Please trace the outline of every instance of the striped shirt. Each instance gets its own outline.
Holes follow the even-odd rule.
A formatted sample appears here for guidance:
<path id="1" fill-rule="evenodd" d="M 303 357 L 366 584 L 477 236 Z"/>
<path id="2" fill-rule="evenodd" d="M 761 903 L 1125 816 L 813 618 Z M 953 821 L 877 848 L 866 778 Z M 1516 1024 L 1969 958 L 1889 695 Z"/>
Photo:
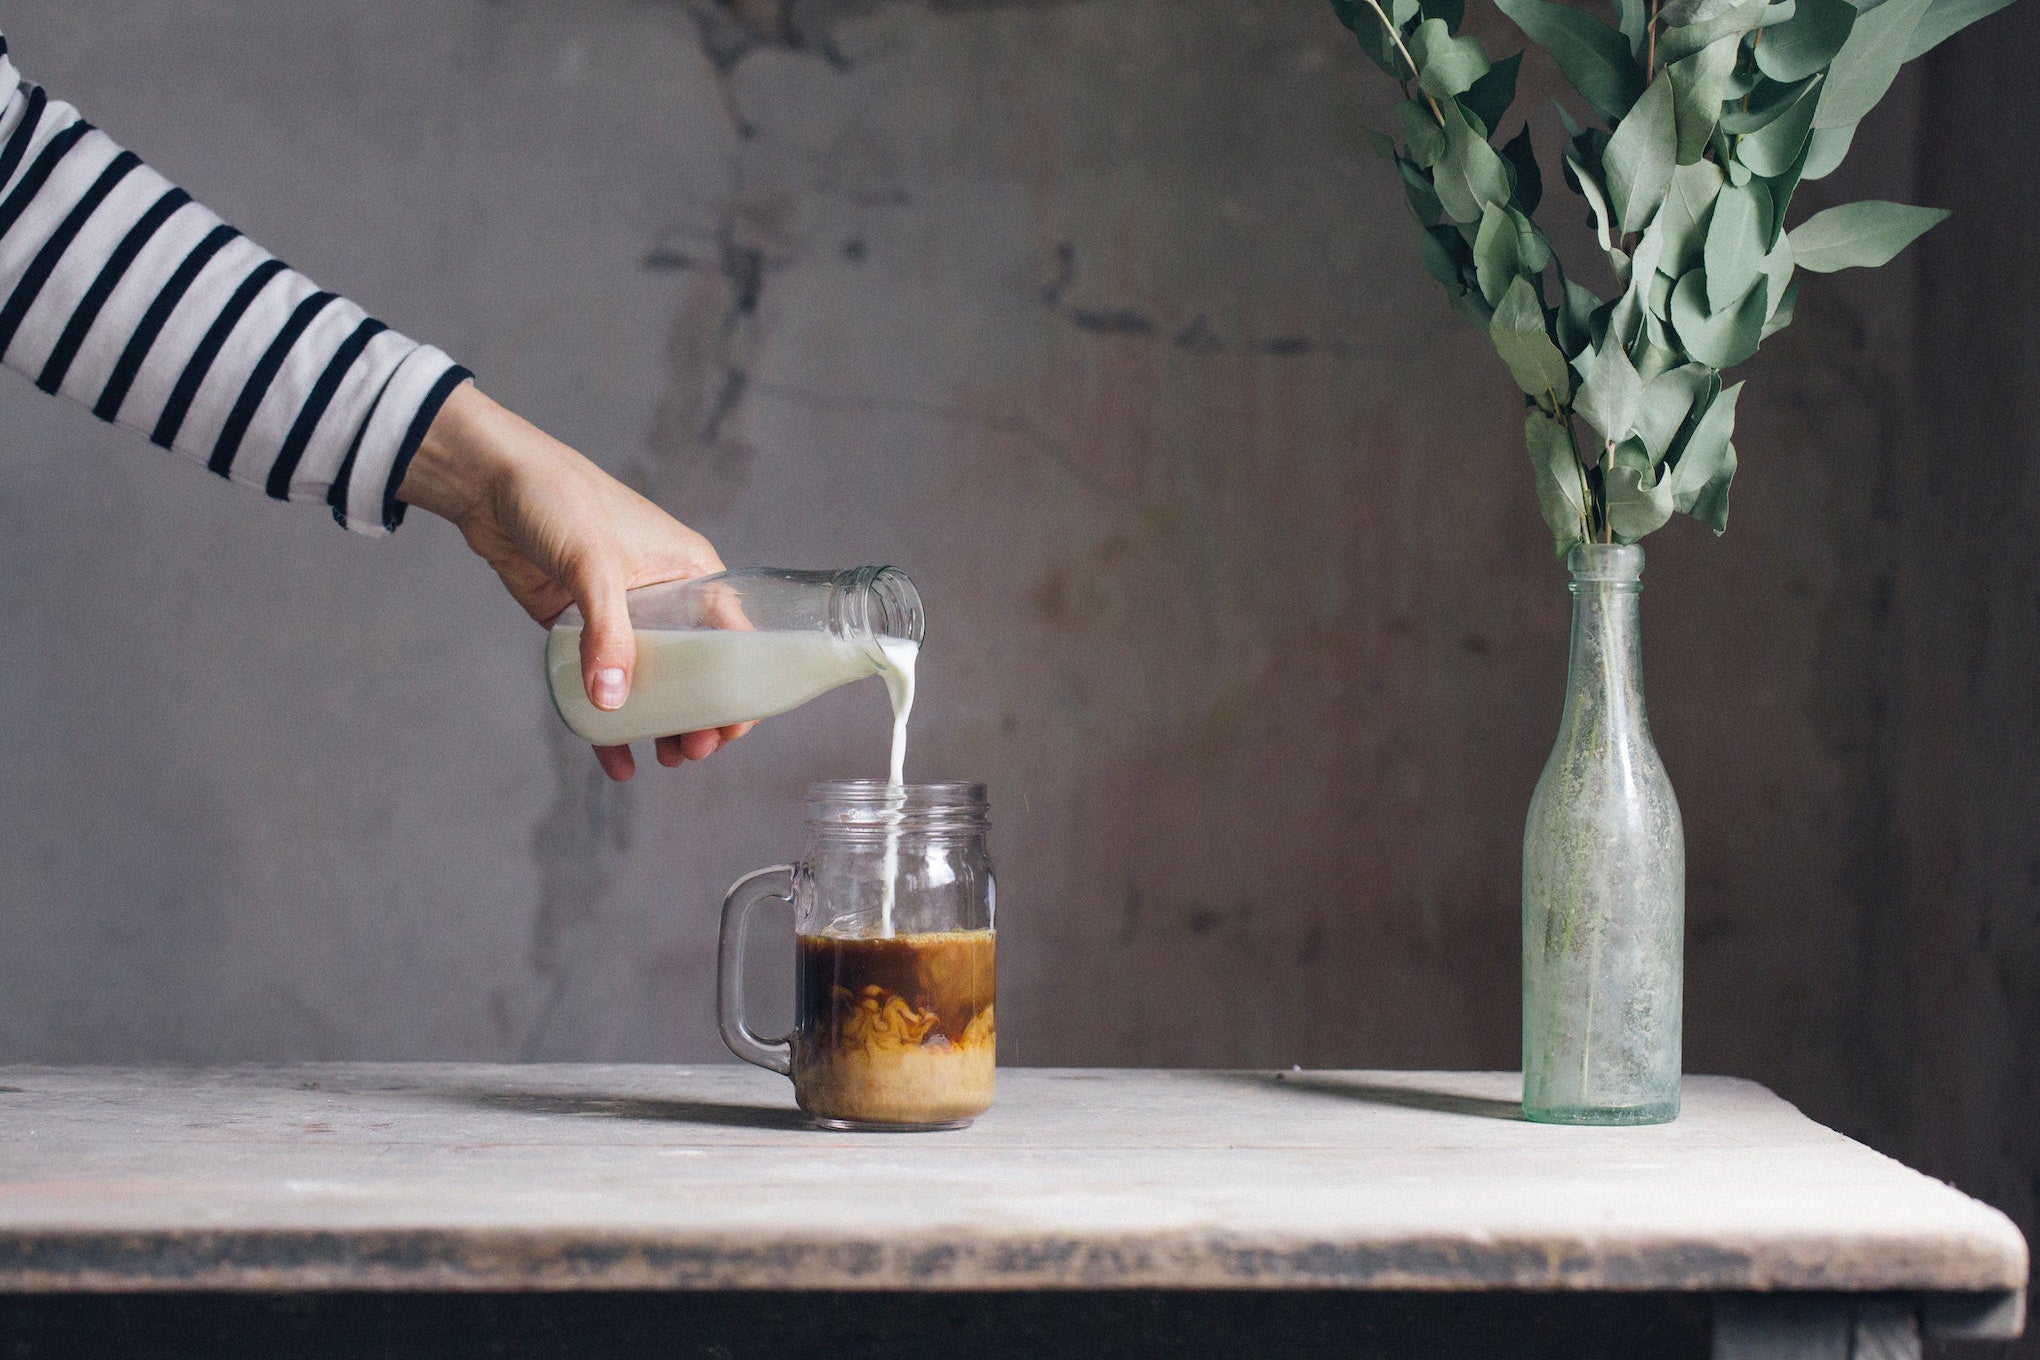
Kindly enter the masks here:
<path id="1" fill-rule="evenodd" d="M 46 392 L 62 394 L 229 479 L 281 500 L 325 503 L 342 526 L 373 536 L 395 529 L 405 509 L 395 494 L 412 456 L 448 394 L 471 375 L 436 348 L 405 337 L 276 259 L 15 70 L 0 35 L 0 91 L 13 91 L 0 118 L 0 357 Z"/>

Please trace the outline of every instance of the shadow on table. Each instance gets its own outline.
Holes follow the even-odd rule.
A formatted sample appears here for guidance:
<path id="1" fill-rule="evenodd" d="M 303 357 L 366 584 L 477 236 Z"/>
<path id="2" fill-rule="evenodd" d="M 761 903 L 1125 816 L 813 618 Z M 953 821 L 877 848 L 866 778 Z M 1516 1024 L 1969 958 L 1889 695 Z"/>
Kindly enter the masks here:
<path id="1" fill-rule="evenodd" d="M 1364 1103 L 1386 1105 L 1474 1117 L 1516 1121 L 1525 1119 L 1519 1102 L 1464 1094 L 1412 1085 L 1346 1080 L 1327 1075 L 1303 1072 L 1230 1072 L 1211 1074 L 1223 1081 L 1269 1089 L 1284 1089 Z"/>
<path id="2" fill-rule="evenodd" d="M 431 1093 L 435 1096 L 478 1108 L 513 1113 L 621 1119 L 654 1122 L 701 1124 L 747 1129 L 800 1130 L 814 1127 L 803 1114 L 792 1108 L 688 1099 L 606 1095 L 592 1092 L 545 1092 L 464 1089 Z"/>

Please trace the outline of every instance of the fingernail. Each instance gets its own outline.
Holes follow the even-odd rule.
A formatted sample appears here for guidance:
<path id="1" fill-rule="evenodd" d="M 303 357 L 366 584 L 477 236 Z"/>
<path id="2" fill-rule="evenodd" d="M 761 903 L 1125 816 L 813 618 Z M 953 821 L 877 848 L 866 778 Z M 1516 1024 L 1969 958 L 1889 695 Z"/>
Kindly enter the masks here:
<path id="1" fill-rule="evenodd" d="M 614 711 L 622 706 L 627 696 L 625 676 L 622 668 L 606 668 L 596 672 L 593 698 L 598 707 Z"/>

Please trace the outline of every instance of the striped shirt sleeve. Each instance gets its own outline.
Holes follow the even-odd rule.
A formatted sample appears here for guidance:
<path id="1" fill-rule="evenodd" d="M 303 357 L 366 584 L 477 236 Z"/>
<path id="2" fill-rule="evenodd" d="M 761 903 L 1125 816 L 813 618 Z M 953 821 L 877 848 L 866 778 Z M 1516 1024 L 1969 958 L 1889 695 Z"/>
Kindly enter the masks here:
<path id="1" fill-rule="evenodd" d="M 18 76 L 0 36 L 0 90 L 13 92 L 0 115 L 0 357 L 44 391 L 63 394 L 228 478 L 280 500 L 325 503 L 343 527 L 374 536 L 396 529 L 405 509 L 396 494 L 410 460 L 446 397 L 471 374 L 433 346 L 409 339 L 283 264 L 84 120 L 78 111 Z"/>

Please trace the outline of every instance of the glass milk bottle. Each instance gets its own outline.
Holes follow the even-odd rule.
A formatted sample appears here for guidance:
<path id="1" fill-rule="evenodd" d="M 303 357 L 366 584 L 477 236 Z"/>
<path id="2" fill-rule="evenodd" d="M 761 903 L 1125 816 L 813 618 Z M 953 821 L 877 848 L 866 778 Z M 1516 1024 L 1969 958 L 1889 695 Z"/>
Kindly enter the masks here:
<path id="1" fill-rule="evenodd" d="M 585 694 L 579 651 L 584 617 L 570 605 L 551 626 L 545 660 L 551 694 L 561 718 L 577 734 L 594 745 L 609 746 L 739 723 L 783 713 L 845 683 L 881 674 L 896 691 L 911 669 L 925 628 L 922 602 L 909 578 L 895 566 L 866 566 L 835 572 L 751 568 L 634 589 L 625 597 L 638 648 L 632 686 L 624 706 L 611 712 L 596 708 Z"/>

